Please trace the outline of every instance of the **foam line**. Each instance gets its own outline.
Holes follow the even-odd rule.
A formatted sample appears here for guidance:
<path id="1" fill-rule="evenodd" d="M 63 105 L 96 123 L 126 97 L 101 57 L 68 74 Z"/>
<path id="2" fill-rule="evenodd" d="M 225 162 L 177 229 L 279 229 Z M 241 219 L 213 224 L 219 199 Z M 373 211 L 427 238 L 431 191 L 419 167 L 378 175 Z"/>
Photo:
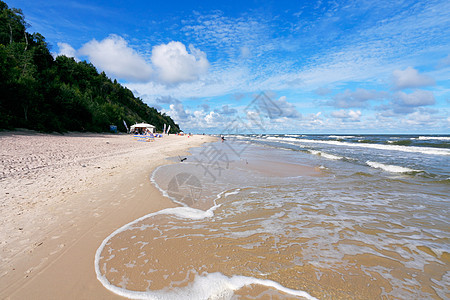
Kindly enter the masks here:
<path id="1" fill-rule="evenodd" d="M 388 172 L 395 173 L 403 173 L 420 172 L 420 170 L 416 170 L 404 167 L 392 165 L 388 165 L 384 164 L 378 162 L 366 161 L 366 164 L 373 168 L 381 169 Z"/>
<path id="2" fill-rule="evenodd" d="M 430 136 L 420 136 L 416 139 L 421 140 L 437 140 L 450 141 L 450 137 L 446 137 Z"/>
<path id="3" fill-rule="evenodd" d="M 331 138 L 340 139 L 351 138 L 355 138 L 355 136 L 343 136 L 331 135 L 327 137 Z"/>
<path id="4" fill-rule="evenodd" d="M 231 195 L 235 195 L 240 193 L 240 189 L 239 188 L 234 191 L 225 193 L 224 196 L 225 197 L 227 197 Z M 219 196 L 217 199 L 220 198 Z"/>
<path id="5" fill-rule="evenodd" d="M 150 175 L 150 180 L 154 185 L 162 194 L 164 196 L 168 198 L 174 202 L 178 204 L 184 206 L 182 207 L 187 207 L 187 205 L 186 204 L 176 200 L 175 198 L 169 196 L 166 190 L 162 189 L 157 183 L 155 179 L 155 175 L 159 170 L 161 168 L 166 166 L 164 165 L 162 165 L 158 167 L 153 171 L 151 177 Z"/>
<path id="6" fill-rule="evenodd" d="M 338 156 L 331 154 L 320 151 L 312 150 L 307 150 L 311 153 L 315 155 L 321 156 L 328 159 L 335 160 L 339 160 L 344 158 L 345 157 Z"/>
<path id="7" fill-rule="evenodd" d="M 99 267 L 100 256 L 102 251 L 106 244 L 111 238 L 120 233 L 129 229 L 133 225 L 141 221 L 154 216 L 166 214 L 167 215 L 173 215 L 182 218 L 186 218 L 196 220 L 212 217 L 214 214 L 214 210 L 215 210 L 222 205 L 220 204 L 212 207 L 206 211 L 204 211 L 188 207 L 181 207 L 169 208 L 165 209 L 146 215 L 131 222 L 123 226 L 116 230 L 112 233 L 105 239 L 103 241 L 99 248 L 97 249 L 95 257 L 95 270 L 98 278 L 104 285 L 109 283 L 105 277 L 101 275 Z"/>
<path id="8" fill-rule="evenodd" d="M 311 300 L 318 299 L 303 291 L 290 289 L 270 280 L 263 280 L 255 278 L 243 276 L 235 276 L 229 277 L 217 272 L 208 274 L 204 276 L 196 276 L 193 282 L 185 287 L 179 288 L 175 288 L 169 291 L 168 290 L 148 291 L 144 292 L 127 290 L 110 284 L 103 285 L 109 290 L 121 296 L 133 299 L 149 299 L 153 300 L 186 299 L 200 300 L 213 299 L 230 299 L 235 291 L 247 285 L 256 284 L 277 289 L 282 292 L 295 296 L 299 296 Z"/>
<path id="9" fill-rule="evenodd" d="M 304 139 L 289 138 L 275 137 L 268 137 L 267 139 L 273 140 L 286 141 L 294 141 L 298 143 L 311 143 L 315 144 L 318 143 L 334 145 L 341 146 L 355 147 L 376 149 L 380 150 L 399 151 L 405 152 L 420 153 L 434 155 L 439 155 L 450 156 L 450 150 L 448 149 L 425 147 L 408 146 L 396 145 L 369 144 L 357 143 L 353 143 L 334 141 L 324 141 Z"/>
<path id="10" fill-rule="evenodd" d="M 264 280 L 256 278 L 243 276 L 236 276 L 228 277 L 220 273 L 211 273 L 204 276 L 196 276 L 193 282 L 186 287 L 180 288 L 176 288 L 170 291 L 164 290 L 140 292 L 136 291 L 132 291 L 112 285 L 105 276 L 100 273 L 100 264 L 101 254 L 108 241 L 116 235 L 127 230 L 135 224 L 150 217 L 163 214 L 172 215 L 182 218 L 197 220 L 214 216 L 214 210 L 218 208 L 221 204 L 214 206 L 206 211 L 204 211 L 188 207 L 167 208 L 157 212 L 152 213 L 137 219 L 121 227 L 112 233 L 105 239 L 97 250 L 95 256 L 95 270 L 97 278 L 105 288 L 118 295 L 132 299 L 217 299 L 230 298 L 234 292 L 247 285 L 256 284 L 274 288 L 285 293 L 296 296 L 301 296 L 308 299 L 317 299 L 303 291 L 290 289 L 283 286 L 276 282 L 269 280 Z"/>

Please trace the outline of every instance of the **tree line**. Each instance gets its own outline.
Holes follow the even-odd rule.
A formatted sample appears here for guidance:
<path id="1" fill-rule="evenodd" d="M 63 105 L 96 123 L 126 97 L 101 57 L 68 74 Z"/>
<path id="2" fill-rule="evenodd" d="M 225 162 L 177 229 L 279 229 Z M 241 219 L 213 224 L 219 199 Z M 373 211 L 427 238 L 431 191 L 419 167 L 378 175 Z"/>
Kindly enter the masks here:
<path id="1" fill-rule="evenodd" d="M 97 132 L 109 131 L 109 125 L 116 125 L 120 131 L 126 131 L 123 120 L 129 125 L 143 121 L 156 126 L 157 130 L 162 131 L 164 124 L 171 125 L 171 133 L 179 132 L 180 128 L 169 116 L 160 113 L 154 108 L 150 107 L 128 89 L 119 84 L 116 80 L 112 81 L 104 72 L 99 73 L 93 65 L 85 61 L 78 62 L 71 58 L 64 56 L 53 57 L 50 52 L 49 46 L 41 34 L 27 32 L 28 25 L 21 10 L 14 8 L 9 8 L 7 4 L 0 0 L 0 129 L 26 128 L 46 132 L 86 131 Z"/>

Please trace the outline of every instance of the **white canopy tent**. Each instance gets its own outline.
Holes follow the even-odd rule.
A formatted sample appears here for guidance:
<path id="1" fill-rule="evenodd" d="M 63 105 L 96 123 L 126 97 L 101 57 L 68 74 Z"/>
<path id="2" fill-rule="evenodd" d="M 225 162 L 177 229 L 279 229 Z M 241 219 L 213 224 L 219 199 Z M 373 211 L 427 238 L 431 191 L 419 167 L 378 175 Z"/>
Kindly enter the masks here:
<path id="1" fill-rule="evenodd" d="M 155 131 L 156 127 L 150 124 L 144 123 L 139 123 L 132 125 L 130 128 L 130 132 L 140 131 L 144 131 L 149 130 L 149 132 L 154 133 L 155 133 Z"/>

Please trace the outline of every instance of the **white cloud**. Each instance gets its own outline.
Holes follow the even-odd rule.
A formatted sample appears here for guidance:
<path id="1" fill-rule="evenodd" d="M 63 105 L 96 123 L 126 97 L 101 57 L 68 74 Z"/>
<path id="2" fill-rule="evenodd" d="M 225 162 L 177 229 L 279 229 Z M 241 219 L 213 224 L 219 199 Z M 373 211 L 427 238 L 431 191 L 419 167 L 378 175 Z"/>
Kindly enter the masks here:
<path id="1" fill-rule="evenodd" d="M 237 110 L 233 108 L 228 105 L 221 105 L 223 106 L 219 109 L 215 109 L 215 113 L 216 112 L 223 115 L 234 115 L 238 112 Z"/>
<path id="2" fill-rule="evenodd" d="M 340 108 L 362 107 L 366 105 L 367 101 L 377 99 L 381 99 L 387 96 L 388 93 L 374 90 L 368 90 L 359 88 L 354 91 L 346 90 L 342 93 L 337 94 L 333 97 L 333 101 L 330 102 L 331 105 Z"/>
<path id="3" fill-rule="evenodd" d="M 66 43 L 62 43 L 58 42 L 57 44 L 59 49 L 59 53 L 54 56 L 65 56 L 74 58 L 76 61 L 80 61 L 79 60 L 77 57 L 77 51 L 70 45 Z"/>
<path id="4" fill-rule="evenodd" d="M 200 16 L 194 21 L 188 21 L 181 30 L 197 44 L 217 55 L 212 63 L 208 75 L 195 82 L 183 84 L 182 88 L 162 85 L 156 87 L 152 85 L 135 87 L 143 94 L 153 95 L 170 94 L 179 98 L 220 96 L 231 93 L 250 92 L 265 90 L 279 90 L 298 88 L 325 93 L 330 91 L 317 89 L 321 86 L 327 86 L 336 90 L 347 82 L 365 82 L 385 84 L 385 78 L 389 77 L 392 70 L 398 69 L 400 65 L 410 65 L 415 54 L 398 39 L 410 23 L 402 24 L 395 18 L 376 24 L 383 24 L 373 28 L 369 26 L 363 35 L 351 35 L 349 42 L 319 52 L 315 51 L 300 59 L 297 51 L 283 51 L 280 56 L 280 45 L 288 40 L 268 38 L 272 36 L 267 21 L 253 18 L 233 19 L 220 15 Z M 247 60 L 234 60 L 244 46 L 252 50 L 251 58 Z M 424 39 L 425 51 L 432 47 L 426 43 L 425 36 L 414 33 L 415 38 Z M 340 108 L 363 107 L 365 103 L 354 106 L 348 104 L 335 106 Z M 301 37 L 291 40 L 301 44 Z M 433 18 L 430 14 L 426 19 Z M 413 23 L 413 18 L 407 18 Z"/>
<path id="5" fill-rule="evenodd" d="M 204 114 L 193 112 L 189 113 L 203 122 L 208 114 L 210 120 L 227 116 L 221 108 L 224 96 L 234 93 L 249 93 L 263 90 L 290 91 L 289 95 L 305 91 L 325 95 L 333 91 L 336 96 L 328 98 L 336 110 L 345 109 L 334 113 L 335 124 L 343 124 L 340 120 L 358 120 L 362 115 L 357 109 L 373 105 L 380 100 L 388 101 L 375 90 L 355 89 L 344 91 L 346 87 L 358 86 L 382 89 L 387 84 L 393 84 L 395 91 L 390 93 L 389 114 L 396 115 L 400 108 L 411 113 L 417 110 L 417 106 L 429 105 L 431 98 L 418 98 L 419 94 L 394 93 L 404 88 L 434 84 L 434 78 L 440 82 L 442 76 L 430 72 L 425 75 L 410 66 L 417 66 L 418 60 L 424 68 L 430 66 L 427 60 L 417 59 L 429 55 L 434 64 L 448 54 L 447 39 L 442 31 L 442 24 L 448 24 L 448 10 L 442 9 L 443 2 L 419 2 L 407 7 L 395 4 L 388 8 L 376 2 L 365 1 L 363 9 L 354 8 L 356 13 L 375 11 L 366 18 L 361 19 L 361 25 L 349 35 L 340 35 L 339 30 L 331 26 L 321 26 L 321 20 L 312 21 L 311 27 L 301 27 L 307 31 L 289 32 L 283 37 L 271 31 L 282 25 L 286 32 L 295 27 L 288 27 L 287 20 L 280 24 L 274 19 L 249 13 L 237 18 L 228 17 L 222 13 L 206 16 L 196 14 L 195 21 L 188 18 L 182 22 L 178 33 L 186 35 L 175 35 L 175 40 L 187 40 L 206 53 L 211 61 L 211 67 L 199 72 L 195 71 L 201 59 L 179 42 L 175 42 L 153 47 L 162 53 L 150 53 L 154 70 L 153 81 L 144 84 L 127 85 L 151 101 L 165 95 L 171 95 L 180 99 L 212 97 L 221 97 L 221 99 L 211 99 L 211 106 L 203 109 Z M 315 121 L 329 121 L 323 118 L 331 116 L 329 107 L 310 109 L 313 105 L 325 103 L 325 98 L 315 103 L 308 95 L 289 99 L 304 113 L 304 119 L 310 118 Z M 314 42 L 319 28 L 331 31 L 329 37 L 334 37 L 342 43 L 320 39 L 324 47 L 318 47 Z M 294 105 L 280 98 L 279 106 L 287 106 L 282 111 L 283 115 L 298 114 Z M 337 17 L 350 15 L 346 7 L 338 12 Z M 308 115 L 316 110 L 323 110 L 323 116 Z M 298 46 L 295 51 L 283 46 L 290 43 Z M 161 54 L 160 65 L 152 61 L 157 55 Z M 183 123 L 190 127 L 193 121 L 188 117 Z M 143 44 L 142 54 L 152 49 Z M 369 112 L 365 111 L 363 122 L 368 120 Z M 435 92 L 437 102 L 441 103 L 439 94 Z M 328 24 L 336 24 L 330 16 Z M 205 53 L 203 62 L 208 62 Z M 221 103 L 216 108 L 214 101 Z M 156 37 L 150 44 L 155 45 Z M 211 114 L 210 109 L 219 115 Z M 298 25 L 306 20 L 300 19 Z M 313 32 L 312 39 L 307 38 Z M 390 10 L 380 15 L 386 9 Z M 209 76 L 203 76 L 207 71 Z M 353 126 L 348 123 L 343 126 Z"/>
<path id="6" fill-rule="evenodd" d="M 338 111 L 333 111 L 331 114 L 331 116 L 335 118 L 340 119 L 343 121 L 350 121 L 355 122 L 360 121 L 361 113 L 361 111 L 357 110 L 359 111 L 348 110 L 350 111 L 344 110 L 340 110 Z"/>
<path id="7" fill-rule="evenodd" d="M 219 127 L 223 126 L 224 119 L 221 114 L 212 111 L 204 117 L 204 119 L 208 125 L 208 127 Z"/>
<path id="8" fill-rule="evenodd" d="M 191 45 L 189 47 L 190 52 L 189 54 L 184 44 L 174 41 L 167 44 L 164 44 L 153 47 L 152 55 L 151 59 L 153 64 L 157 69 L 160 80 L 166 83 L 172 84 L 196 81 L 202 75 L 206 73 L 209 67 L 209 63 L 204 52 L 197 49 Z"/>
<path id="9" fill-rule="evenodd" d="M 397 104 L 403 106 L 413 107 L 431 105 L 435 104 L 435 98 L 432 92 L 431 91 L 421 90 L 415 90 L 415 91 L 409 94 L 400 91 L 395 94 Z"/>
<path id="10" fill-rule="evenodd" d="M 435 84 L 435 80 L 428 76 L 421 74 L 415 69 L 411 67 L 409 67 L 404 70 L 393 70 L 393 80 L 394 88 L 398 90 L 400 89 L 421 87 L 433 85 Z"/>
<path id="11" fill-rule="evenodd" d="M 176 104 L 171 104 L 170 107 L 171 114 L 170 115 L 174 117 L 176 119 L 181 121 L 185 120 L 184 121 L 188 119 L 190 115 L 189 114 L 185 109 L 183 104 L 181 103 L 174 103 Z"/>
<path id="12" fill-rule="evenodd" d="M 409 125 L 431 125 L 440 119 L 435 116 L 433 116 L 429 113 L 424 111 L 416 111 L 408 116 L 408 119 L 405 120 L 405 123 Z"/>
<path id="13" fill-rule="evenodd" d="M 167 85 L 173 87 L 180 83 L 191 83 L 198 80 L 200 76 L 206 73 L 210 65 L 205 53 L 190 44 L 188 53 L 185 45 L 180 42 L 173 41 L 166 44 L 154 46 L 152 50 L 151 63 L 146 61 L 143 56 L 129 46 L 125 39 L 117 35 L 111 35 L 100 42 L 94 39 L 87 43 L 77 52 L 73 48 L 66 44 L 60 46 L 66 53 L 83 55 L 88 57 L 89 61 L 101 70 L 106 72 L 108 75 L 132 82 L 140 82 L 151 85 L 150 89 L 154 90 L 154 85 L 161 85 L 160 89 L 167 90 Z"/>
<path id="14" fill-rule="evenodd" d="M 286 96 L 283 96 L 278 99 L 273 101 L 275 107 L 270 108 L 268 108 L 273 110 L 275 118 L 281 117 L 292 118 L 301 118 L 301 114 L 299 113 L 294 105 L 286 100 Z M 277 114 L 277 109 L 279 112 L 279 114 Z"/>
<path id="15" fill-rule="evenodd" d="M 238 17 L 232 17 L 226 16 L 223 12 L 216 10 L 212 14 L 202 15 L 198 14 L 194 19 L 185 19 L 185 24 L 180 30 L 191 39 L 195 39 L 196 43 L 202 45 L 211 46 L 217 49 L 221 49 L 221 53 L 225 53 L 230 57 L 235 57 L 237 53 L 246 59 L 250 53 L 252 56 L 261 54 L 262 49 L 271 48 L 274 46 L 269 42 L 270 30 L 268 24 L 269 20 L 267 18 L 258 16 L 253 14 L 249 14 Z M 261 43 L 262 40 L 268 42 Z"/>
<path id="16" fill-rule="evenodd" d="M 291 103 L 286 100 L 286 96 L 282 96 L 277 100 L 271 100 L 274 95 L 271 91 L 267 92 L 262 92 L 258 94 L 247 108 L 248 109 L 254 109 L 258 112 L 261 117 L 267 117 L 272 120 L 283 118 L 301 118 L 301 114 L 297 110 L 294 104 Z"/>
<path id="17" fill-rule="evenodd" d="M 257 128 L 261 126 L 262 123 L 263 125 L 262 119 L 263 121 L 263 115 L 259 112 L 250 110 L 245 112 L 245 116 L 248 121 L 246 125 L 249 128 Z"/>
<path id="18" fill-rule="evenodd" d="M 169 110 L 162 109 L 161 113 L 162 112 L 166 114 L 171 116 L 174 121 L 182 126 L 185 130 L 190 131 L 198 132 L 199 130 L 212 129 L 219 131 L 223 130 L 235 117 L 232 115 L 224 115 L 217 111 L 213 111 L 197 110 L 193 111 L 188 108 L 185 108 L 181 102 L 176 102 L 178 103 L 171 104 Z"/>
<path id="19" fill-rule="evenodd" d="M 398 91 L 393 95 L 393 99 L 386 105 L 382 105 L 376 108 L 381 111 L 381 117 L 398 117 L 398 114 L 403 114 L 403 115 L 415 113 L 421 107 L 435 104 L 435 99 L 434 95 L 431 91 L 421 90 L 416 90 L 411 93 L 406 93 L 402 91 Z"/>
<path id="20" fill-rule="evenodd" d="M 306 121 L 304 125 L 310 126 L 314 126 L 318 125 L 319 126 L 324 124 L 324 122 L 322 116 L 322 112 L 318 112 L 316 113 L 312 113 L 305 116 L 304 121 Z"/>
<path id="21" fill-rule="evenodd" d="M 115 35 L 110 35 L 110 36 L 101 41 L 100 42 L 94 39 L 87 43 L 79 50 L 79 54 L 87 56 L 91 62 L 98 68 L 104 71 L 109 75 L 131 81 L 147 81 L 151 79 L 152 73 L 152 68 L 135 50 L 128 46 L 127 42 L 122 37 Z"/>

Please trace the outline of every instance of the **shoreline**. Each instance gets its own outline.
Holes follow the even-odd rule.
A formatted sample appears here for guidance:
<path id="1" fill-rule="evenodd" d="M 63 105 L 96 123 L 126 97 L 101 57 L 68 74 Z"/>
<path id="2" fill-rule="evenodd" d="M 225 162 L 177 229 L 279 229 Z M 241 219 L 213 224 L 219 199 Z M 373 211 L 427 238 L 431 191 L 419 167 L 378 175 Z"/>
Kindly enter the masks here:
<path id="1" fill-rule="evenodd" d="M 442 298 L 445 293 L 445 273 L 448 269 L 448 251 L 444 240 L 438 239 L 449 234 L 443 217 L 447 209 L 445 187 L 439 183 L 424 191 L 422 178 L 375 170 L 363 162 L 369 160 L 377 161 L 378 156 L 370 150 L 355 154 L 338 148 L 309 151 L 292 151 L 290 144 L 265 147 L 264 142 L 251 145 L 239 142 L 235 144 L 216 142 L 200 148 L 192 148 L 187 162 L 177 164 L 177 155 L 184 156 L 186 149 L 203 143 L 202 138 L 172 137 L 151 143 L 132 142 L 121 137 L 91 135 L 80 137 L 86 149 L 78 149 L 59 136 L 43 149 L 31 147 L 36 143 L 22 143 L 22 149 L 10 147 L 19 151 L 10 164 L 15 173 L 11 175 L 10 186 L 0 179 L 5 191 L 15 195 L 9 209 L 23 215 L 9 215 L 14 223 L 12 236 L 19 236 L 24 244 L 9 238 L 20 252 L 16 258 L 0 240 L 3 269 L 6 253 L 14 260 L 8 275 L 0 276 L 0 298 L 13 299 L 43 298 L 122 299 L 121 295 L 132 297 L 134 291 L 165 296 L 164 287 L 183 287 L 192 283 L 195 288 L 175 291 L 190 294 L 217 294 L 210 287 L 236 291 L 237 296 L 268 294 L 281 297 L 284 287 L 296 293 L 304 291 L 312 297 L 365 299 L 376 296 Z M 25 190 L 34 177 L 34 185 L 46 183 L 55 196 L 45 203 L 43 195 Z M 0 139 L 2 146 L 0 153 L 3 164 L 10 159 L 3 151 L 8 144 L 6 139 Z M 40 197 L 28 203 L 18 196 L 17 191 Z M 66 189 L 56 191 L 50 180 L 51 176 Z M 27 161 L 27 150 L 37 156 L 37 160 Z M 434 164 L 424 164 L 423 170 L 434 170 Z M 407 285 L 411 275 L 416 279 L 414 286 Z M 24 219 L 27 223 L 20 231 L 17 227 Z M 2 225 L 0 231 L 2 238 L 7 233 Z M 0 203 L 0 213 L 5 212 L 4 203 Z M 38 219 L 48 223 L 47 227 L 40 225 Z M 395 275 L 384 272 L 395 268 Z M 21 177 L 21 186 L 13 181 Z M 340 156 L 327 156 L 322 153 L 332 153 Z M 187 206 L 178 208 L 177 201 Z M 55 150 L 63 150 L 64 155 L 58 154 Z M 133 151 L 123 151 L 133 145 Z M 31 228 L 37 234 L 30 237 Z M 207 213 L 213 217 L 200 218 Z M 353 159 L 335 159 L 348 156 Z"/>
<path id="2" fill-rule="evenodd" d="M 185 298 L 189 295 L 217 295 L 225 292 L 230 294 L 232 290 L 247 293 L 255 284 L 263 286 L 255 290 L 270 293 L 285 293 L 291 295 L 301 295 L 309 299 L 313 298 L 303 290 L 281 285 L 276 279 L 272 280 L 264 275 L 252 274 L 242 269 L 237 272 L 233 270 L 232 263 L 222 263 L 214 254 L 229 256 L 241 255 L 245 257 L 251 247 L 244 251 L 235 244 L 236 248 L 230 249 L 230 240 L 202 239 L 212 232 L 221 231 L 217 227 L 226 227 L 233 223 L 223 224 L 215 218 L 224 216 L 224 211 L 231 212 L 230 205 L 226 200 L 234 197 L 252 198 L 250 191 L 256 189 L 253 184 L 246 186 L 240 175 L 249 176 L 262 184 L 269 182 L 283 182 L 287 178 L 301 178 L 305 176 L 320 176 L 320 171 L 313 167 L 292 163 L 282 163 L 282 157 L 264 159 L 272 150 L 262 148 L 250 149 L 244 154 L 235 147 L 218 142 L 192 151 L 192 161 L 201 161 L 203 156 L 215 151 L 227 157 L 228 166 L 215 164 L 216 169 L 212 169 L 211 159 L 206 160 L 210 169 L 205 171 L 205 166 L 200 167 L 187 163 L 161 166 L 161 172 L 154 171 L 155 186 L 165 187 L 160 192 L 171 197 L 174 202 L 183 203 L 183 207 L 170 208 L 147 215 L 121 227 L 107 237 L 97 251 L 96 260 L 96 275 L 106 288 L 118 294 L 134 298 L 151 298 L 166 297 L 170 299 Z M 235 222 L 241 224 L 251 221 L 231 213 Z M 170 189 L 173 179 L 182 174 L 188 175 L 178 179 L 176 189 Z M 221 169 L 218 182 L 208 176 Z M 189 192 L 197 196 L 192 203 L 189 196 Z M 202 225 L 212 230 L 202 231 Z M 249 231 L 257 230 L 250 224 Z M 175 291 L 171 292 L 168 286 L 173 287 Z M 265 214 L 261 213 L 259 218 L 264 218 Z M 232 155 L 236 150 L 240 155 Z M 202 194 L 198 189 L 208 192 Z M 218 185 L 217 190 L 211 185 Z"/>
<path id="3" fill-rule="evenodd" d="M 374 169 L 363 163 L 377 154 L 368 150 L 364 153 L 339 152 L 340 148 L 296 151 L 287 145 L 266 144 L 262 138 L 261 143 L 250 143 L 238 141 L 234 144 L 217 142 L 201 148 L 192 149 L 192 158 L 185 163 L 163 166 L 154 173 L 156 182 L 166 194 L 189 207 L 170 208 L 134 221 L 120 228 L 105 239 L 97 254 L 96 266 L 98 276 L 107 288 L 119 294 L 133 297 L 149 296 L 174 298 L 178 295 L 218 295 L 224 290 L 237 296 L 280 295 L 283 287 L 319 298 L 345 298 L 366 299 L 372 297 L 391 297 L 410 298 L 419 295 L 429 298 L 438 298 L 445 294 L 445 272 L 448 268 L 448 255 L 444 241 L 438 239 L 449 234 L 442 218 L 446 213 L 445 190 L 441 186 L 425 191 L 422 186 L 423 179 L 407 175 L 396 175 Z M 408 285 L 409 274 L 417 279 L 413 287 Z M 261 280 L 269 280 L 270 286 L 279 288 L 262 287 Z M 206 162 L 203 166 L 190 164 L 190 161 Z M 396 269 L 395 275 L 384 271 Z M 414 238 L 418 233 L 422 239 Z M 339 156 L 321 154 L 332 153 Z"/>
<path id="4" fill-rule="evenodd" d="M 1 208 L 2 213 L 9 212 L 4 215 L 0 234 L 4 242 L 0 245 L 1 253 L 0 282 L 0 298 L 15 299 L 33 298 L 38 299 L 69 298 L 124 299 L 105 289 L 97 279 L 93 265 L 95 253 L 104 238 L 121 226 L 147 214 L 166 208 L 176 206 L 171 200 L 166 198 L 151 184 L 149 177 L 154 169 L 161 165 L 173 163 L 165 158 L 188 154 L 188 149 L 217 140 L 213 137 L 205 136 L 180 137 L 172 135 L 150 143 L 141 143 L 134 141 L 131 135 L 90 134 L 47 135 L 27 132 L 23 134 L 15 132 L 0 133 L 0 141 L 2 145 L 2 164 L 9 163 L 5 152 L 22 147 L 25 153 L 34 141 L 41 147 L 42 157 L 47 156 L 45 145 L 50 146 L 50 162 L 46 165 L 28 163 L 38 168 L 29 168 L 37 172 L 17 172 L 5 177 L 5 169 L 0 184 L 7 197 Z M 11 164 L 19 166 L 28 159 L 25 154 L 20 162 L 16 161 Z M 47 144 L 60 140 L 62 146 Z M 102 155 L 97 156 L 89 148 L 101 153 L 106 148 Z M 63 148 L 60 156 L 53 153 L 59 149 Z M 73 149 L 78 147 L 86 147 L 78 151 Z M 17 143 L 26 143 L 19 147 Z"/>

